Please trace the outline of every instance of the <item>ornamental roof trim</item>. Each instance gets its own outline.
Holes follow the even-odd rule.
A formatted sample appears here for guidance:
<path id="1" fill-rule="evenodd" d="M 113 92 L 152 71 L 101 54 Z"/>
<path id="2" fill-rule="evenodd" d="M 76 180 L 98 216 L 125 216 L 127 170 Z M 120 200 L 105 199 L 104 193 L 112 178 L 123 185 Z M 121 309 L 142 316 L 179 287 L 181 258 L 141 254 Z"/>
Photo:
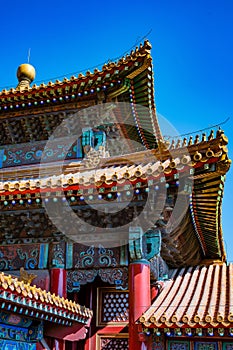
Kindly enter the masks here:
<path id="1" fill-rule="evenodd" d="M 69 79 L 65 77 L 61 82 L 58 78 L 55 82 L 50 81 L 46 84 L 42 83 L 39 85 L 34 84 L 32 87 L 25 87 L 25 89 L 20 91 L 20 90 L 16 88 L 4 89 L 0 92 L 0 101 L 2 97 L 7 97 L 11 95 L 23 95 L 29 93 L 37 92 L 39 90 L 45 90 L 51 88 L 61 88 L 66 86 L 89 81 L 90 86 L 93 80 L 98 80 L 100 81 L 107 76 L 113 74 L 113 70 L 116 75 L 123 70 L 128 71 L 127 66 L 131 65 L 135 62 L 146 56 L 150 59 L 150 51 L 152 47 L 149 41 L 145 39 L 144 43 L 137 47 L 128 54 L 127 54 L 115 62 L 110 62 L 106 63 L 102 66 L 102 70 L 95 68 L 93 72 L 88 70 L 85 74 L 79 73 L 78 76 L 71 76 Z M 131 79 L 139 72 L 129 73 L 129 78 Z"/>
<path id="2" fill-rule="evenodd" d="M 84 201 L 90 197 L 93 202 L 100 201 L 99 197 L 115 198 L 121 192 L 126 193 L 128 180 L 135 188 L 135 200 L 139 200 L 150 189 L 146 187 L 166 186 L 166 182 L 179 183 L 184 173 L 193 180 L 193 187 L 184 188 L 183 194 L 189 197 L 189 210 L 186 214 L 186 220 L 182 229 L 185 236 L 189 232 L 198 239 L 202 256 L 209 259 L 215 259 L 226 260 L 221 223 L 221 207 L 224 185 L 224 176 L 230 167 L 230 161 L 227 156 L 227 139 L 223 133 L 218 130 L 216 138 L 198 143 L 182 148 L 173 149 L 174 153 L 168 150 L 162 153 L 161 158 L 156 157 L 156 150 L 138 152 L 130 155 L 128 162 L 126 155 L 113 158 L 103 158 L 96 167 L 90 165 L 82 167 L 80 162 L 76 161 L 67 165 L 64 174 L 60 174 L 60 168 L 56 169 L 50 163 L 50 168 L 45 167 L 39 175 L 39 168 L 32 170 L 26 175 L 25 170 L 13 167 L 13 176 L 17 170 L 18 180 L 8 180 L 11 176 L 11 169 L 2 169 L 3 179 L 0 183 L 0 207 L 3 213 L 22 210 L 29 205 L 35 209 L 41 207 L 42 197 L 46 201 L 63 201 L 66 197 L 71 205 L 78 207 L 84 205 Z M 194 257 L 189 250 L 185 251 L 180 260 L 175 252 L 167 251 L 164 247 L 163 252 L 166 262 L 173 267 L 192 265 Z M 181 230 L 175 230 L 172 234 L 173 238 L 179 240 Z M 195 262 L 200 263 L 201 257 Z"/>
<path id="3" fill-rule="evenodd" d="M 180 157 L 173 158 L 162 161 L 149 162 L 145 164 L 127 164 L 105 167 L 107 168 L 99 168 L 95 169 L 94 166 L 89 168 L 80 168 L 78 171 L 70 172 L 66 174 L 31 178 L 32 179 L 23 179 L 0 181 L 0 194 L 5 195 L 15 193 L 26 192 L 38 190 L 55 189 L 55 190 L 71 188 L 72 186 L 79 185 L 83 187 L 88 186 L 94 186 L 99 187 L 103 185 L 123 184 L 126 180 L 135 181 L 141 179 L 146 181 L 149 177 L 160 180 L 161 177 L 172 176 L 178 172 L 180 172 L 198 167 L 202 167 L 206 165 L 205 169 L 208 170 L 207 164 L 219 161 L 222 155 L 222 151 L 221 152 L 213 153 L 211 159 L 208 157 L 204 157 L 201 159 L 195 160 L 196 152 L 193 157 L 184 154 Z M 195 174 L 191 170 L 190 175 Z M 75 163 L 76 167 L 79 165 Z"/>
<path id="4" fill-rule="evenodd" d="M 228 141 L 223 131 L 217 131 L 216 137 L 209 140 L 187 145 L 186 144 L 180 145 L 180 140 L 177 141 L 178 146 L 168 145 L 160 140 L 160 146 L 158 150 L 148 150 L 111 157 L 107 157 L 98 151 L 90 152 L 90 157 L 88 156 L 82 160 L 64 161 L 63 168 L 64 173 L 61 175 L 61 162 L 53 162 L 27 166 L 23 167 L 17 167 L 2 168 L 2 179 L 0 182 L 0 195 L 6 192 L 25 191 L 50 188 L 65 188 L 69 186 L 76 185 L 87 186 L 91 185 L 100 186 L 103 184 L 110 185 L 115 182 L 120 184 L 129 179 L 133 181 L 139 178 L 146 179 L 150 176 L 155 179 L 164 176 L 170 176 L 187 168 L 191 169 L 205 166 L 208 170 L 208 164 L 216 163 L 220 164 L 216 170 L 218 175 L 225 175 L 229 168 L 231 162 L 227 156 L 228 151 L 226 145 Z M 7 180 L 12 177 L 11 168 L 14 173 L 17 169 L 18 179 L 14 180 Z M 198 178 L 207 177 L 206 173 L 193 178 Z M 194 176 L 194 171 L 189 173 Z"/>
<path id="5" fill-rule="evenodd" d="M 142 44 L 129 54 L 123 57 L 116 62 L 109 62 L 102 67 L 102 72 L 95 68 L 94 72 L 87 71 L 85 75 L 80 73 L 77 77 L 73 76 L 69 79 L 65 78 L 61 81 L 51 82 L 47 84 L 43 83 L 39 86 L 34 85 L 30 87 L 22 83 L 19 88 L 7 90 L 3 89 L 0 93 L 0 132 L 2 136 L 2 144 L 12 144 L 47 139 L 52 133 L 58 121 L 54 115 L 51 119 L 51 113 L 65 112 L 65 115 L 78 110 L 99 104 L 114 101 L 118 98 L 121 102 L 127 100 L 132 104 L 134 109 L 136 104 L 149 108 L 143 117 L 137 116 L 134 110 L 130 118 L 132 125 L 137 124 L 139 129 L 138 133 L 142 143 L 148 148 L 152 148 L 156 143 L 156 137 L 161 138 L 161 133 L 155 111 L 152 60 L 150 53 L 151 45 L 147 40 Z M 18 141 L 9 129 L 13 124 L 16 135 L 20 134 Z M 125 133 L 133 134 L 132 130 L 125 130 Z M 65 116 L 59 116 L 62 121 Z M 41 132 L 34 132 L 38 128 Z"/>
<path id="6" fill-rule="evenodd" d="M 41 289 L 34 285 L 32 286 L 10 275 L 7 275 L 2 272 L 0 274 L 0 291 L 1 309 L 12 310 L 16 313 L 31 317 L 64 325 L 71 326 L 75 322 L 86 325 L 90 320 L 93 314 L 92 310 L 89 309 L 74 302 Z"/>
<path id="7" fill-rule="evenodd" d="M 155 300 L 146 312 L 140 317 L 139 322 L 143 324 L 147 327 L 157 327 L 161 328 L 170 327 L 177 327 L 181 328 L 190 327 L 232 327 L 233 321 L 233 264 L 217 263 L 207 266 L 200 266 L 171 270 L 170 279 L 164 282 L 164 286 L 162 290 Z"/>

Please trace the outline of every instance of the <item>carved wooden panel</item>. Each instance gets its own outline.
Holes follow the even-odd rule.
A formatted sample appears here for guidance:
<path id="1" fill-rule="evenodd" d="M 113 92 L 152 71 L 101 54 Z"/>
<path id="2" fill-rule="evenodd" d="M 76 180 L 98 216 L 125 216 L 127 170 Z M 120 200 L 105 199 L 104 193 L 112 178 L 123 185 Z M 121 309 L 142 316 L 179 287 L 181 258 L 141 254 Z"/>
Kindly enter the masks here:
<path id="1" fill-rule="evenodd" d="M 95 268 L 87 269 L 79 269 L 71 270 L 67 271 L 67 292 L 79 292 L 81 285 L 84 285 L 88 283 L 92 283 L 98 275 L 103 282 L 111 284 L 116 286 L 119 290 L 127 289 L 128 279 L 128 267 L 119 267 L 115 268 L 107 268 L 93 269 Z"/>

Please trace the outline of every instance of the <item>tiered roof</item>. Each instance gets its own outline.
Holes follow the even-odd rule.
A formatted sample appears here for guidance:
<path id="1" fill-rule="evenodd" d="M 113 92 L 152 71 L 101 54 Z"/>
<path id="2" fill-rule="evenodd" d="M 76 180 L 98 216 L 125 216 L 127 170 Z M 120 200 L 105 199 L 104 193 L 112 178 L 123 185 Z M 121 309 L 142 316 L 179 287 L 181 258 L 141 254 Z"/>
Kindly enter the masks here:
<path id="1" fill-rule="evenodd" d="M 222 131 L 207 136 L 203 135 L 192 140 L 183 139 L 169 144 L 163 141 L 155 113 L 151 45 L 147 40 L 146 42 L 118 61 L 105 64 L 100 71 L 96 69 L 83 75 L 36 86 L 4 90 L 0 94 L 0 139 L 4 149 L 9 145 L 9 152 L 15 156 L 15 161 L 5 164 L 3 159 L 2 179 L 0 183 L 1 209 L 4 216 L 2 231 L 4 236 L 5 225 L 9 225 L 13 218 L 6 213 L 41 208 L 41 194 L 52 193 L 56 201 L 64 195 L 69 197 L 71 205 L 79 207 L 80 197 L 82 204 L 91 187 L 96 187 L 99 195 L 111 198 L 112 193 L 128 191 L 124 187 L 126 179 L 146 193 L 148 180 L 155 186 L 164 182 L 169 186 L 178 182 L 184 171 L 189 170 L 189 179 L 193 181 L 193 188 L 182 197 L 188 201 L 188 209 L 178 228 L 164 235 L 161 254 L 170 266 L 180 266 L 200 263 L 202 259 L 213 259 L 226 260 L 221 227 L 221 205 L 225 174 L 229 168 L 226 145 L 228 140 Z M 39 172 L 40 155 L 45 144 L 36 144 L 48 139 L 58 125 L 74 111 L 101 103 L 114 101 L 129 102 L 132 106 L 132 113 L 127 114 L 127 121 L 123 120 L 120 113 L 116 115 L 117 122 L 121 127 L 121 133 L 127 138 L 134 139 L 145 147 L 145 151 L 133 153 L 129 155 L 99 159 L 97 165 L 76 159 L 65 161 L 63 175 L 57 174 L 58 163 L 43 164 L 43 173 Z M 17 167 L 17 155 L 23 153 L 26 162 Z M 146 113 L 137 113 L 138 103 L 148 108 Z M 23 151 L 24 144 L 35 145 L 35 149 L 27 149 L 28 153 Z M 33 153 L 34 158 L 33 166 L 29 163 Z M 139 198 L 135 188 L 135 201 Z M 51 172 L 58 175 L 51 176 Z M 15 149 L 10 148 L 16 144 Z M 95 196 L 91 195 L 95 201 Z"/>
<path id="2" fill-rule="evenodd" d="M 95 105 L 97 103 L 107 102 L 116 100 L 129 103 L 142 105 L 148 107 L 148 111 L 142 115 L 131 116 L 127 121 L 129 126 L 123 130 L 124 135 L 137 140 L 143 144 L 148 148 L 152 148 L 156 142 L 156 135 L 161 136 L 155 112 L 153 82 L 152 59 L 150 53 L 151 47 L 150 42 L 146 41 L 130 53 L 116 62 L 110 62 L 104 65 L 101 71 L 95 68 L 94 72 L 87 71 L 85 75 L 80 73 L 78 77 L 73 76 L 69 79 L 66 78 L 62 81 L 50 82 L 47 84 L 34 85 L 31 87 L 25 87 L 23 90 L 11 88 L 10 90 L 3 89 L 0 93 L 0 133 L 2 145 L 42 140 L 47 139 L 56 127 L 61 123 L 65 116 L 61 111 L 69 112 Z M 125 122 L 123 119 L 118 122 Z M 136 124 L 137 127 L 132 127 Z"/>
<path id="3" fill-rule="evenodd" d="M 31 178 L 32 167 L 28 176 L 24 167 L 14 168 L 11 176 L 11 169 L 4 169 L 2 172 L 4 180 L 0 182 L 0 204 L 2 212 L 14 211 L 16 216 L 18 210 L 21 214 L 17 218 L 22 221 L 22 225 L 18 222 L 17 227 L 24 226 L 25 221 L 21 210 L 36 209 L 41 207 L 42 198 L 53 201 L 55 206 L 57 201 L 63 201 L 65 197 L 74 209 L 84 208 L 86 199 L 101 204 L 101 198 L 108 200 L 110 206 L 112 201 L 120 192 L 122 201 L 128 190 L 128 180 L 135 190 L 134 199 L 143 205 L 147 191 L 168 183 L 179 187 L 183 176 L 193 182 L 193 188 L 184 188 L 183 200 L 187 201 L 186 212 L 182 221 L 177 228 L 163 236 L 163 240 L 161 254 L 170 266 L 181 266 L 198 264 L 204 259 L 214 259 L 225 260 L 225 251 L 223 241 L 221 225 L 221 206 L 224 184 L 224 176 L 229 167 L 230 163 L 227 157 L 227 151 L 226 147 L 227 139 L 223 132 L 218 130 L 216 136 L 211 132 L 208 140 L 186 145 L 183 140 L 183 147 L 170 146 L 161 153 L 157 150 L 150 150 L 129 155 L 99 159 L 98 167 L 85 166 L 85 162 L 76 161 L 64 166 L 64 174 L 50 176 L 51 173 L 56 174 L 56 164 L 52 168 L 48 167 L 42 171 L 44 175 L 40 178 L 39 169 L 36 165 Z M 13 225 L 11 216 L 4 215 L 4 221 L 2 225 L 2 238 L 4 241 L 4 231 L 8 225 Z M 7 180 L 14 175 L 16 170 L 18 179 Z M 38 219 L 43 222 L 49 218 L 43 219 Z M 86 208 L 86 214 L 90 208 Z M 21 236 L 17 232 L 18 239 Z"/>

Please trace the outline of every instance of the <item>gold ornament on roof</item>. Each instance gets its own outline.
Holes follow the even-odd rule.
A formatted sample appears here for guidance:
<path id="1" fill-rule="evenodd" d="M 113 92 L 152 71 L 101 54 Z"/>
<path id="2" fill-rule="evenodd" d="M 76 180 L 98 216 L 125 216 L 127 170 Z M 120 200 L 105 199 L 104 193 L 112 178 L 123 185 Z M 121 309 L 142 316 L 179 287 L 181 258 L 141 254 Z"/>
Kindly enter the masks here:
<path id="1" fill-rule="evenodd" d="M 19 280 L 24 282 L 25 283 L 31 284 L 31 283 L 37 276 L 38 275 L 28 273 L 27 270 L 26 272 L 22 266 L 20 269 L 20 275 Z"/>
<path id="2" fill-rule="evenodd" d="M 35 69 L 32 65 L 28 63 L 24 63 L 19 66 L 17 70 L 17 77 L 19 82 L 25 79 L 29 81 L 31 83 L 35 78 L 36 73 Z"/>
<path id="3" fill-rule="evenodd" d="M 17 70 L 17 77 L 19 82 L 17 88 L 15 89 L 19 89 L 21 91 L 30 87 L 30 83 L 35 79 L 36 73 L 35 69 L 32 65 L 28 63 L 24 63 L 19 66 Z"/>

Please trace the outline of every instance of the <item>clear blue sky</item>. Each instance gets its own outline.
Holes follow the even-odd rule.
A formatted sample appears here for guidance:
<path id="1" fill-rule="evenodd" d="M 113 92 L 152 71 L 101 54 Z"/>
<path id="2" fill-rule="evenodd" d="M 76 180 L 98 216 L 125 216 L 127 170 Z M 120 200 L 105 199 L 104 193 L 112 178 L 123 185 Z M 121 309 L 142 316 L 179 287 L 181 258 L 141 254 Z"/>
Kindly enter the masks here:
<path id="1" fill-rule="evenodd" d="M 198 130 L 219 123 L 229 117 L 229 121 L 223 128 L 229 139 L 229 156 L 233 159 L 233 0 L 176 0 L 92 1 L 79 1 L 75 0 L 61 1 L 12 1 L 1 3 L 1 18 L 0 22 L 1 44 L 0 67 L 0 87 L 16 86 L 17 82 L 15 73 L 18 65 L 27 61 L 28 48 L 32 48 L 30 62 L 36 67 L 37 73 L 36 81 L 47 80 L 63 75 L 69 77 L 70 73 L 82 71 L 119 56 L 132 47 L 150 31 L 148 38 L 154 47 L 152 52 L 155 77 L 155 98 L 158 112 L 164 116 L 182 133 Z M 232 198 L 233 176 L 232 169 L 227 175 L 223 206 L 223 226 L 228 260 L 233 262 Z"/>

